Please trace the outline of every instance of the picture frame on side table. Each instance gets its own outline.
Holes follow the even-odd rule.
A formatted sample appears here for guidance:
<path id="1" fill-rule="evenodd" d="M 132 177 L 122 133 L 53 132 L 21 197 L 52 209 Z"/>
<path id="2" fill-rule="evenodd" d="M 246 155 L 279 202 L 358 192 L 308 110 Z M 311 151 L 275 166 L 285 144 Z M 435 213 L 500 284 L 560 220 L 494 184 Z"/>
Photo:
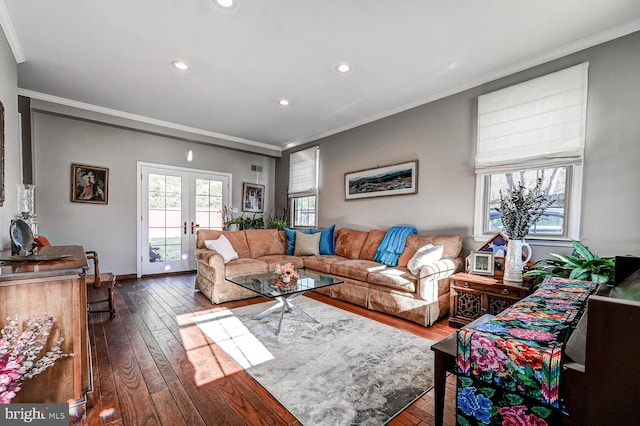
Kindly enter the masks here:
<path id="1" fill-rule="evenodd" d="M 493 274 L 495 278 L 501 279 L 504 275 L 505 261 L 505 257 L 501 256 L 495 256 L 494 254 L 494 270 Z"/>
<path id="2" fill-rule="evenodd" d="M 245 182 L 243 182 L 242 210 L 246 212 L 263 213 L 264 207 L 264 196 L 265 186 L 260 184 L 256 184 Z"/>
<path id="3" fill-rule="evenodd" d="M 345 173 L 345 200 L 396 195 L 418 194 L 418 160 L 414 160 L 406 162 Z"/>
<path id="4" fill-rule="evenodd" d="M 81 203 L 104 204 L 108 204 L 109 169 L 104 167 L 93 166 L 76 164 L 72 164 L 71 177 L 71 201 Z"/>
<path id="5" fill-rule="evenodd" d="M 493 252 L 483 251 L 472 251 L 471 256 L 469 270 L 471 274 L 482 275 L 488 275 L 490 276 L 494 274 L 494 257 Z"/>

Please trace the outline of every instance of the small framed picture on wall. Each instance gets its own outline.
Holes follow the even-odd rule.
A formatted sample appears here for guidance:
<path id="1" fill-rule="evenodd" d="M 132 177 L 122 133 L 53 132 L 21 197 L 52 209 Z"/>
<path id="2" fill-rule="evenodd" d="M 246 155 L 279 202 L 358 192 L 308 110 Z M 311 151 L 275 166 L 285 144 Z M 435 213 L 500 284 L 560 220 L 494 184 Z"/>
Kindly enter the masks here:
<path id="1" fill-rule="evenodd" d="M 248 212 L 262 213 L 264 209 L 264 196 L 265 186 L 263 185 L 244 182 L 243 185 L 242 210 Z"/>
<path id="2" fill-rule="evenodd" d="M 71 187 L 71 201 L 82 203 L 104 204 L 108 203 L 109 168 L 76 164 L 72 164 L 71 178 L 72 182 Z"/>

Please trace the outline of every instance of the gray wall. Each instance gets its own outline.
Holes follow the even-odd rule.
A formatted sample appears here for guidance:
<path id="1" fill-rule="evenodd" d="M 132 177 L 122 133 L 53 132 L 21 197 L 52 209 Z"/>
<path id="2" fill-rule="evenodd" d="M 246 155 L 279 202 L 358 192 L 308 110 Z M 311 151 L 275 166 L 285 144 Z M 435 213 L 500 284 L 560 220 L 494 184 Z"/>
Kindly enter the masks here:
<path id="1" fill-rule="evenodd" d="M 0 30 L 0 98 L 5 108 L 4 125 L 4 137 L 5 145 L 4 162 L 5 168 L 4 172 L 5 200 L 4 204 L 0 209 L 0 248 L 10 248 L 9 230 L 10 222 L 17 209 L 17 189 L 16 184 L 21 182 L 20 171 L 20 147 L 17 86 L 17 65 L 3 32 Z"/>
<path id="2" fill-rule="evenodd" d="M 366 125 L 307 144 L 320 146 L 320 178 L 319 221 L 322 226 L 334 224 L 364 229 L 373 228 L 385 229 L 396 224 L 411 224 L 424 233 L 458 233 L 465 237 L 465 252 L 476 249 L 481 244 L 473 240 L 475 134 L 477 99 L 480 95 L 584 62 L 589 61 L 589 88 L 581 234 L 581 240 L 600 255 L 631 254 L 640 255 L 640 228 L 638 221 L 640 210 L 640 118 L 640 36 L 639 32 L 559 59 Z M 413 159 L 419 159 L 419 191 L 417 195 L 388 197 L 344 201 L 344 173 Z M 286 203 L 288 151 L 277 163 L 277 205 Z M 534 258 L 547 257 L 548 252 L 570 252 L 566 244 L 558 246 L 535 246 Z"/>
<path id="3" fill-rule="evenodd" d="M 232 174 L 232 205 L 240 207 L 243 181 L 266 184 L 265 214 L 273 210 L 275 162 L 273 158 L 208 145 L 194 144 L 183 140 L 43 112 L 35 112 L 32 117 L 33 125 L 34 163 L 36 191 L 36 209 L 39 220 L 39 232 L 56 245 L 79 244 L 99 252 L 102 269 L 119 274 L 132 274 L 136 272 L 137 234 L 137 161 L 177 166 Z M 70 199 L 71 167 L 72 163 L 92 165 L 109 168 L 109 192 L 107 205 L 72 203 Z M 186 152 L 191 146 L 194 150 L 194 160 L 190 164 L 186 160 Z M 259 174 L 251 171 L 251 164 L 263 166 L 263 171 Z M 108 123 L 109 117 L 103 119 Z"/>

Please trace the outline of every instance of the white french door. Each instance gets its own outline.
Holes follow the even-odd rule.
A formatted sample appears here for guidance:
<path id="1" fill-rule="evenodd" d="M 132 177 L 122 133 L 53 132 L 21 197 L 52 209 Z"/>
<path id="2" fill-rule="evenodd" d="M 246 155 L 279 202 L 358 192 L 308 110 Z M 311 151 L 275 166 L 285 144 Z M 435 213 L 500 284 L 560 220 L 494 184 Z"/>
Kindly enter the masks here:
<path id="1" fill-rule="evenodd" d="M 140 262 L 138 275 L 144 275 L 195 270 L 196 266 L 194 255 L 196 240 L 196 232 L 198 228 L 222 229 L 223 223 L 221 211 L 223 204 L 229 204 L 231 178 L 230 174 L 208 172 L 165 166 L 140 164 L 140 211 L 139 244 Z"/>

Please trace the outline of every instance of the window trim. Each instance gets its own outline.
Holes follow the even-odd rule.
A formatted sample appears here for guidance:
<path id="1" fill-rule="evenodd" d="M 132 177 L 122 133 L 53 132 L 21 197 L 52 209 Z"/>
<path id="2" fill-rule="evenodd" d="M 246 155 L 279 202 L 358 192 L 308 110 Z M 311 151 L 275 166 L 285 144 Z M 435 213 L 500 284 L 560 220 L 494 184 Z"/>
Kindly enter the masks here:
<path id="1" fill-rule="evenodd" d="M 581 216 L 583 173 L 583 168 L 582 164 L 565 164 L 564 167 L 567 167 L 567 175 L 566 192 L 568 201 L 565 208 L 566 231 L 566 235 L 559 236 L 549 235 L 539 235 L 531 234 L 526 237 L 527 242 L 567 242 L 573 240 L 580 240 Z M 484 225 L 489 213 L 488 202 L 488 178 L 491 172 L 476 174 L 474 213 L 474 222 L 473 237 L 475 242 L 484 242 L 492 233 L 485 233 L 484 229 Z M 535 169 L 545 168 L 547 166 L 535 167 Z M 559 167 L 557 164 L 548 167 Z M 519 171 L 522 169 L 512 170 L 513 171 Z"/>

